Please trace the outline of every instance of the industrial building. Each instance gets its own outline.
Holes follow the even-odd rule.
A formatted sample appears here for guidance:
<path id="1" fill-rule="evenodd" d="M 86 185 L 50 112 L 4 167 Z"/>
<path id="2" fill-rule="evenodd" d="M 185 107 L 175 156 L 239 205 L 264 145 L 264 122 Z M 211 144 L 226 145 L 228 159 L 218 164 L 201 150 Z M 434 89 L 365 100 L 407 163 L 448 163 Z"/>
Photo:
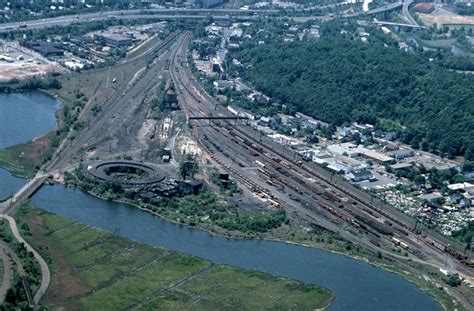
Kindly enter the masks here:
<path id="1" fill-rule="evenodd" d="M 163 109 L 170 110 L 175 110 L 179 109 L 179 105 L 178 103 L 177 94 L 174 86 L 172 83 L 168 82 L 167 86 L 164 93 L 163 104 Z"/>
<path id="2" fill-rule="evenodd" d="M 105 42 L 107 45 L 117 47 L 128 46 L 132 44 L 132 38 L 117 34 L 105 33 L 104 34 L 100 34 L 99 37 L 103 38 Z"/>
<path id="3" fill-rule="evenodd" d="M 44 41 L 33 41 L 29 42 L 25 40 L 21 40 L 23 41 L 20 41 L 20 45 L 35 51 L 42 55 L 46 57 L 63 56 L 64 54 L 63 50 L 61 49 L 60 48 L 60 44 Z"/>

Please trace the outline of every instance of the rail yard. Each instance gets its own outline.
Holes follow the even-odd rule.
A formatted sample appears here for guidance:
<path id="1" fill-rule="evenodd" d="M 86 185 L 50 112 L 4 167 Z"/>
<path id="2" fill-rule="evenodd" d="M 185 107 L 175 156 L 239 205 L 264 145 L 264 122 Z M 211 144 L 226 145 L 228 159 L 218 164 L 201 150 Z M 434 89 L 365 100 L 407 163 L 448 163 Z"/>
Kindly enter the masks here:
<path id="1" fill-rule="evenodd" d="M 262 142 L 260 134 L 249 127 L 232 123 L 226 120 L 208 122 L 210 121 L 194 121 L 193 134 L 195 138 L 213 161 L 224 168 L 258 197 L 268 202 L 270 206 L 294 210 L 301 217 L 324 228 L 338 233 L 345 238 L 374 251 L 379 251 L 389 256 L 403 258 L 387 251 L 387 246 L 394 245 L 411 254 L 410 259 L 431 264 L 438 267 L 444 267 L 447 263 L 449 268 L 468 278 L 472 273 L 472 262 L 460 251 L 451 246 L 448 241 L 439 236 L 418 228 L 413 220 L 394 210 L 381 205 L 360 194 L 358 190 L 348 185 L 331 180 L 331 176 L 325 176 L 302 161 L 290 152 L 267 141 Z M 179 92 L 181 104 L 188 117 L 199 116 L 210 116 L 231 117 L 230 113 L 223 109 L 199 87 L 193 78 L 186 60 L 186 45 L 184 40 L 173 56 L 170 72 Z"/>
<path id="2" fill-rule="evenodd" d="M 301 156 L 295 151 L 270 139 L 257 129 L 250 126 L 247 117 L 237 116 L 209 94 L 193 74 L 189 48 L 193 35 L 188 30 L 174 30 L 169 35 L 112 66 L 88 70 L 84 73 L 68 73 L 66 77 L 78 80 L 85 75 L 87 82 L 94 74 L 107 78 L 98 82 L 77 118 L 83 127 L 64 139 L 50 161 L 45 164 L 35 177 L 8 202 L 0 202 L 0 209 L 7 215 L 17 203 L 29 197 L 48 180 L 59 181 L 82 163 L 87 163 L 83 171 L 87 177 L 101 185 L 119 182 L 144 204 L 162 197 L 171 198 L 192 194 L 197 195 L 206 182 L 213 191 L 210 171 L 215 170 L 232 178 L 244 191 L 239 191 L 238 199 L 219 196 L 222 200 L 251 202 L 253 211 L 271 212 L 284 210 L 298 229 L 315 228 L 330 232 L 355 245 L 412 272 L 426 265 L 438 270 L 445 269 L 474 284 L 474 261 L 451 240 L 432 230 L 425 228 L 417 221 Z M 205 168 L 199 175 L 202 180 L 197 181 L 185 175 L 177 177 L 184 163 L 194 161 Z M 178 107 L 164 108 L 159 112 L 153 111 L 156 98 L 172 97 Z M 458 291 L 448 292 L 468 306 L 469 304 Z M 186 158 L 189 148 L 193 157 Z M 182 192 L 183 184 L 188 190 Z"/>

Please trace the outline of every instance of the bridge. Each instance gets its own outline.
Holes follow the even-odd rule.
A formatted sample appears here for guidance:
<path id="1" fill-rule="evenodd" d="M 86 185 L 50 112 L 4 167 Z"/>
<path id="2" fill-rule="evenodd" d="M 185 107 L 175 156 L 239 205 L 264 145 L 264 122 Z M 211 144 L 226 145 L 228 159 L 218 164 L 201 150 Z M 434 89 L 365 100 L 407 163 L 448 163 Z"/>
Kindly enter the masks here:
<path id="1" fill-rule="evenodd" d="M 379 21 L 375 19 L 374 23 L 380 25 L 396 26 L 400 27 L 411 28 L 411 29 L 416 28 L 425 28 L 418 23 L 409 12 L 409 8 L 414 2 L 414 0 L 405 0 L 402 2 L 393 3 L 377 8 L 364 12 L 359 12 L 351 14 L 344 15 L 344 17 L 354 17 L 361 16 L 374 15 L 382 13 L 386 13 L 397 9 L 402 8 L 402 14 L 407 23 L 387 22 Z"/>
<path id="2" fill-rule="evenodd" d="M 16 205 L 20 203 L 24 200 L 32 196 L 35 192 L 39 190 L 44 183 L 47 178 L 48 178 L 48 174 L 38 173 L 35 177 L 27 182 L 14 196 L 9 199 L 5 201 L 0 203 L 0 214 L 8 214 Z"/>
<path id="3" fill-rule="evenodd" d="M 415 24 L 398 23 L 394 22 L 387 22 L 375 20 L 374 23 L 378 25 L 382 25 L 395 26 L 408 28 L 423 29 L 427 27 L 421 26 L 419 24 L 413 25 Z"/>

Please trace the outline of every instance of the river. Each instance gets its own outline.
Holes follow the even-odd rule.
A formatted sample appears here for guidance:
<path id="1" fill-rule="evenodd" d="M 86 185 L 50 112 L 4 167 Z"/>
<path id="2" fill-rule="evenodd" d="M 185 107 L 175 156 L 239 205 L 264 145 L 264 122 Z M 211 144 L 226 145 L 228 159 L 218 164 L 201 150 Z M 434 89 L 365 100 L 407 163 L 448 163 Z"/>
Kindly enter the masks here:
<path id="1" fill-rule="evenodd" d="M 33 204 L 47 211 L 70 218 L 82 223 L 152 245 L 160 246 L 220 263 L 266 272 L 328 287 L 336 292 L 336 298 L 328 310 L 404 310 L 442 310 L 433 298 L 399 276 L 368 264 L 347 257 L 316 249 L 277 242 L 254 240 L 237 240 L 214 236 L 200 230 L 169 222 L 125 204 L 102 200 L 89 195 L 80 190 L 57 185 L 53 186 L 44 186 L 33 198 Z"/>
<path id="2" fill-rule="evenodd" d="M 0 200 L 7 198 L 18 190 L 25 184 L 25 180 L 22 178 L 17 177 L 12 175 L 9 171 L 5 169 L 0 167 Z"/>
<path id="3" fill-rule="evenodd" d="M 38 92 L 22 93 L 0 94 L 0 149 L 23 143 L 42 135 L 56 128 L 57 124 L 55 114 L 60 105 L 59 101 L 45 94 Z M 23 179 L 14 176 L 4 168 L 0 167 L 0 200 L 19 190 L 25 182 Z"/>
<path id="4" fill-rule="evenodd" d="M 0 94 L 0 148 L 4 148 L 29 141 L 34 138 L 44 134 L 56 128 L 57 124 L 55 114 L 59 107 L 60 102 L 45 94 L 37 92 L 32 92 L 28 93 Z"/>

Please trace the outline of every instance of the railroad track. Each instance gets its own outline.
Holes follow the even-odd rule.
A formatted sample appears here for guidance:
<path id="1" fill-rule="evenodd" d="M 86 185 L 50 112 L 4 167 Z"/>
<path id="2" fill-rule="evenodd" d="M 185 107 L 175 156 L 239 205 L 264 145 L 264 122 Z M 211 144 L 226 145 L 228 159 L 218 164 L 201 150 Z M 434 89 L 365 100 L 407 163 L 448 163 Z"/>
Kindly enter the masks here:
<path id="1" fill-rule="evenodd" d="M 313 205 L 318 204 L 321 209 L 349 225 L 355 229 L 378 239 L 382 238 L 391 243 L 411 253 L 422 260 L 426 260 L 427 256 L 420 252 L 420 241 L 425 252 L 433 257 L 435 261 L 440 262 L 440 251 L 448 254 L 464 263 L 467 258 L 457 251 L 450 248 L 439 239 L 422 234 L 367 200 L 361 198 L 341 185 L 316 172 L 287 155 L 264 144 L 246 131 L 237 127 L 232 127 L 231 137 L 222 133 L 221 128 L 213 128 L 213 132 L 219 132 L 226 139 L 238 138 L 249 142 L 247 148 L 252 148 L 254 152 L 263 155 L 268 154 L 266 163 L 274 164 L 284 162 L 288 165 L 287 171 L 291 177 L 283 177 L 277 172 L 268 173 L 265 177 L 272 177 L 282 185 L 299 194 L 306 205 Z M 190 100 L 185 99 L 184 109 L 188 117 L 195 113 L 211 115 L 215 102 L 207 93 L 197 91 L 196 86 L 192 91 L 190 82 L 186 83 L 184 79 L 184 74 L 177 69 L 177 50 L 173 60 L 172 74 L 174 82 L 182 87 L 181 94 L 184 98 L 188 97 Z M 259 185 L 225 163 L 205 142 L 193 127 L 193 134 L 199 144 L 211 157 L 217 163 L 223 166 L 248 188 L 254 191 L 261 191 L 274 200 L 270 190 Z M 330 190 L 324 193 L 332 197 L 332 202 L 321 199 L 321 191 L 298 182 L 306 175 L 317 180 L 322 187 Z M 371 239 L 371 243 L 378 248 L 378 243 L 376 239 Z M 208 129 L 201 129 L 205 133 Z M 329 206 L 336 205 L 336 209 Z M 338 205 L 344 207 L 338 209 Z M 191 73 L 187 73 L 188 78 Z M 212 140 L 208 143 L 212 145 Z"/>

